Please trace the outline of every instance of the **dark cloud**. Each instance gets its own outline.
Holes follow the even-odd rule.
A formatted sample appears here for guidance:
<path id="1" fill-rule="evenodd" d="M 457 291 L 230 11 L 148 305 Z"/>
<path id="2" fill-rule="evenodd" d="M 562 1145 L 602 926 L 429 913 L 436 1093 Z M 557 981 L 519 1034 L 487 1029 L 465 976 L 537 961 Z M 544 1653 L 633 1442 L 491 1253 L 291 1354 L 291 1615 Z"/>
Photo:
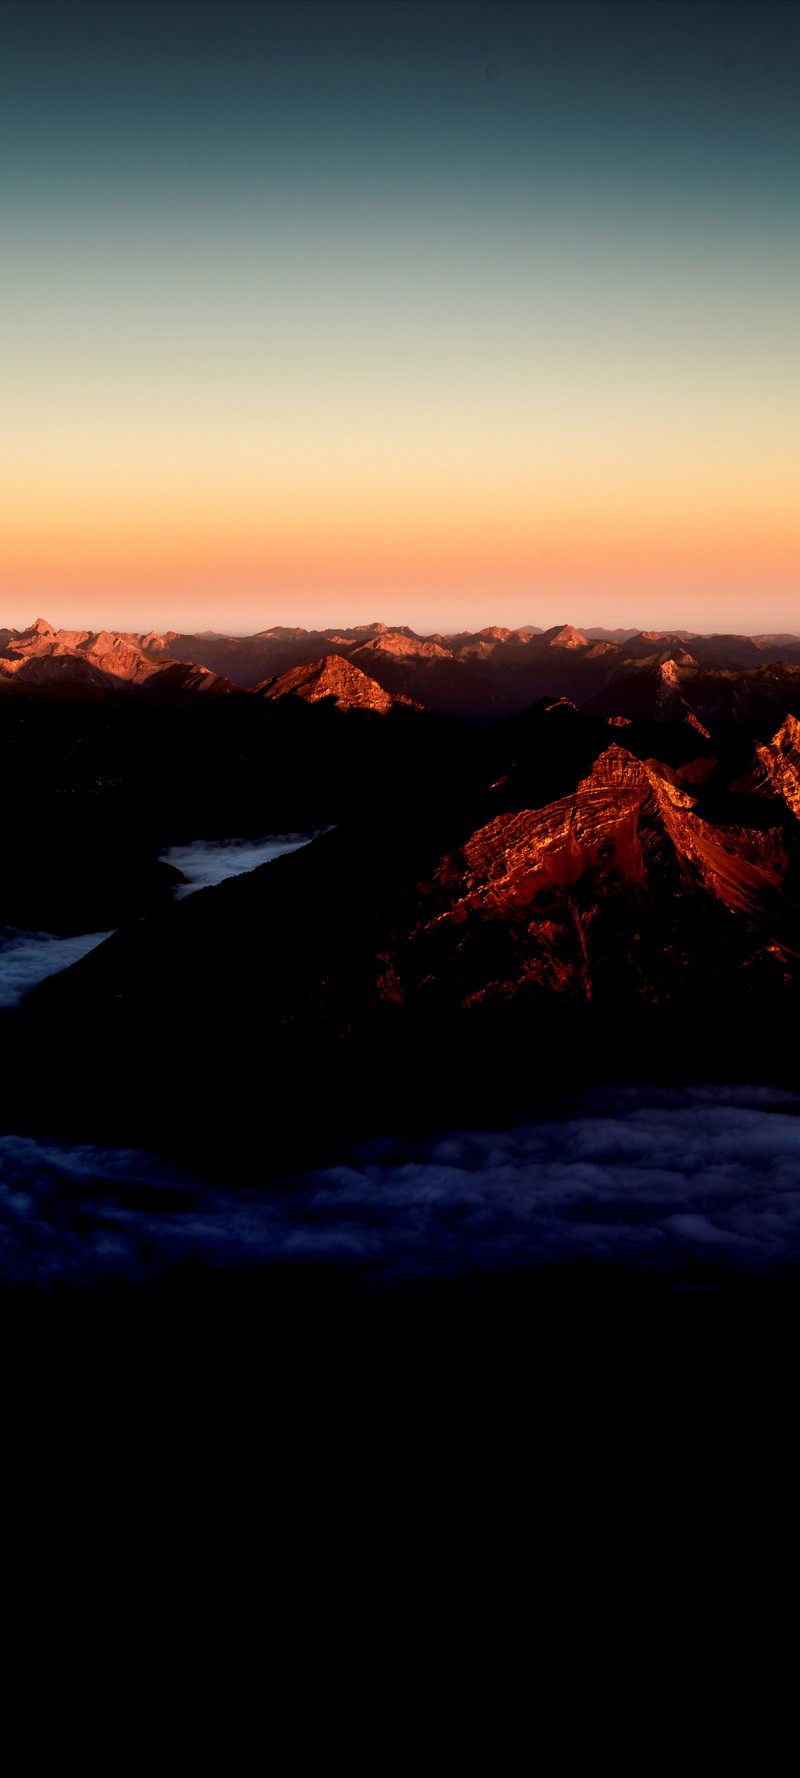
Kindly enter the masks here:
<path id="1" fill-rule="evenodd" d="M 351 1153 L 344 1163 L 291 1180 L 223 1191 L 141 1152 L 67 1146 L 17 1135 L 0 1137 L 0 1278 L 9 1283 L 96 1282 L 105 1279 L 143 1280 L 188 1264 L 217 1269 L 285 1264 L 354 1270 L 374 1287 L 581 1265 L 642 1270 L 677 1281 L 699 1263 L 718 1271 L 774 1274 L 800 1264 L 800 1119 L 790 1095 L 766 1089 L 707 1088 L 673 1092 L 627 1090 L 583 1099 L 570 1118 L 494 1131 L 454 1130 L 417 1144 L 384 1139 Z"/>

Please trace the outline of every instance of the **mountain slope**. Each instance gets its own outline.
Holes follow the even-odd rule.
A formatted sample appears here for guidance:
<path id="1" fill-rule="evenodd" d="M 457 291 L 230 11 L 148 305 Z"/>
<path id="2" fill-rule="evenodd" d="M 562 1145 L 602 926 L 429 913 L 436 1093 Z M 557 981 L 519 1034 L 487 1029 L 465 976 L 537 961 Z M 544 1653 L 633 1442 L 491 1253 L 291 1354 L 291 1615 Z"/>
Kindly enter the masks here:
<path id="1" fill-rule="evenodd" d="M 796 818 L 800 821 L 800 723 L 794 715 L 789 715 L 778 731 L 768 742 L 755 744 L 755 759 L 750 769 L 739 775 L 735 782 L 735 790 L 742 792 L 753 792 L 756 796 L 781 799 Z"/>
<path id="2" fill-rule="evenodd" d="M 256 694 L 270 702 L 288 696 L 299 697 L 311 703 L 332 699 L 337 710 L 343 711 L 359 709 L 385 714 L 391 710 L 394 700 L 378 683 L 345 658 L 335 655 L 327 655 L 312 662 L 296 667 L 256 688 Z"/>
<path id="3" fill-rule="evenodd" d="M 471 836 L 466 845 L 445 859 L 421 895 L 423 914 L 413 940 L 431 958 L 437 979 L 447 970 L 461 983 L 464 1003 L 484 997 L 514 998 L 534 987 L 581 997 L 656 1001 L 694 991 L 698 975 L 707 980 L 719 970 L 721 955 L 736 951 L 744 966 L 797 968 L 800 959 L 789 940 L 780 897 L 791 866 L 780 830 L 733 829 L 712 825 L 697 815 L 695 802 L 667 768 L 639 761 L 617 744 L 606 749 L 573 794 L 538 810 L 504 814 Z M 719 950 L 710 961 L 699 941 L 700 932 L 714 929 Z"/>
<path id="4" fill-rule="evenodd" d="M 407 626 L 375 623 L 313 631 L 283 624 L 250 636 L 166 634 L 56 629 L 41 618 L 24 631 L 0 630 L 0 687 L 9 692 L 15 677 L 49 695 L 69 695 L 70 685 L 134 692 L 177 663 L 204 669 L 227 683 L 263 694 L 268 686 L 306 667 L 315 671 L 288 689 L 308 698 L 321 660 L 350 662 L 389 697 L 409 699 L 439 713 L 487 722 L 524 709 L 538 699 L 566 697 L 591 714 L 658 719 L 692 711 L 703 725 L 726 732 L 738 724 L 775 724 L 800 702 L 800 643 L 793 637 L 692 636 L 652 631 L 587 634 L 566 623 L 540 631 L 529 625 L 514 630 L 493 624 L 473 633 L 419 635 Z M 367 704 L 341 680 L 343 707 L 379 708 L 378 691 Z M 191 687 L 174 676 L 177 694 L 185 704 Z M 58 669 L 34 665 L 58 658 L 75 663 Z M 95 668 L 102 678 L 93 681 L 86 667 Z M 208 683 L 197 681 L 196 690 L 206 692 Z M 160 695 L 166 700 L 170 681 Z"/>
<path id="5" fill-rule="evenodd" d="M 529 1100 L 540 1082 L 602 1075 L 614 1066 L 655 1075 L 744 1067 L 756 1079 L 766 1054 L 773 1079 L 778 1064 L 765 1034 L 791 1016 L 800 982 L 800 833 L 794 821 L 750 824 L 705 819 L 702 800 L 665 765 L 639 758 L 612 739 L 572 790 L 541 806 L 492 809 L 490 792 L 402 804 L 386 797 L 360 803 L 354 818 L 298 853 L 202 893 L 119 933 L 59 979 L 44 984 L 30 997 L 14 1057 L 14 1092 L 24 1096 L 30 1055 L 57 1080 L 61 1116 L 80 1124 L 81 1081 L 90 1078 L 119 1117 L 113 1080 L 125 1079 L 128 1134 L 153 1142 L 224 1143 L 264 1141 L 288 1163 L 315 1141 L 424 1116 L 467 1119 Z M 164 1100 L 147 1090 L 152 1079 L 164 1082 Z"/>

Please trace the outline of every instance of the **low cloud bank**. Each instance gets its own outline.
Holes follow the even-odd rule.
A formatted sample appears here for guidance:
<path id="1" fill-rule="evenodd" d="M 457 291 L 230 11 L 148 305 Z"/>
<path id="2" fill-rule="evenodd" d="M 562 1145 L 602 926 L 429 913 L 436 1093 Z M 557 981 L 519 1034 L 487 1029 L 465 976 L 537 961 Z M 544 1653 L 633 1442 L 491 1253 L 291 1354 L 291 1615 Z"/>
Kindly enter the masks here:
<path id="1" fill-rule="evenodd" d="M 213 886 L 228 878 L 251 870 L 278 857 L 301 848 L 317 836 L 313 833 L 264 836 L 260 839 L 234 839 L 218 841 L 201 840 L 169 848 L 161 856 L 162 860 L 181 872 L 188 882 L 175 890 L 176 899 L 184 898 L 202 888 Z"/>
<path id="2" fill-rule="evenodd" d="M 48 933 L 0 927 L 0 1010 L 17 1006 L 26 993 L 45 979 L 78 961 L 110 935 L 107 931 L 64 937 Z M 202 840 L 168 849 L 161 858 L 180 871 L 188 881 L 174 891 L 177 900 L 301 848 L 318 836 L 313 833 L 265 836 L 261 839 Z"/>
<path id="3" fill-rule="evenodd" d="M 26 931 L 6 927 L 0 930 L 0 1008 L 7 1009 L 18 1005 L 24 994 L 49 976 L 68 967 L 83 957 L 110 935 L 106 932 L 94 933 L 65 938 L 44 932 Z"/>
<path id="4" fill-rule="evenodd" d="M 0 1279 L 9 1284 L 91 1283 L 111 1278 L 135 1283 L 189 1263 L 215 1269 L 291 1264 L 356 1270 L 372 1288 L 583 1265 L 621 1267 L 678 1283 L 700 1265 L 715 1274 L 777 1275 L 800 1268 L 800 1117 L 790 1096 L 777 1090 L 708 1088 L 674 1093 L 633 1089 L 583 1098 L 568 1120 L 522 1125 L 502 1131 L 452 1131 L 416 1144 L 385 1139 L 352 1152 L 346 1163 L 259 1188 L 220 1190 L 141 1152 L 61 1145 L 12 1134 L 0 1138 Z"/>

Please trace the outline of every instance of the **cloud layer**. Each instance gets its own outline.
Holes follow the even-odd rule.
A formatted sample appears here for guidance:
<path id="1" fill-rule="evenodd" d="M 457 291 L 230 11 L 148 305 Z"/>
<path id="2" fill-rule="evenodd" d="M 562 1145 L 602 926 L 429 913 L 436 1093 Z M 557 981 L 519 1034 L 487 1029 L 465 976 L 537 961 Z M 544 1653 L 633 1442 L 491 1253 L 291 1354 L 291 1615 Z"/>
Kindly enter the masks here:
<path id="1" fill-rule="evenodd" d="M 0 929 L 0 1010 L 16 1006 L 27 992 L 49 976 L 67 968 L 87 954 L 109 936 L 108 931 L 64 937 L 49 933 L 6 927 Z M 163 860 L 182 872 L 188 881 L 174 892 L 177 900 L 298 849 L 314 838 L 315 834 L 267 835 L 260 839 L 201 840 L 168 849 L 162 856 Z"/>
<path id="2" fill-rule="evenodd" d="M 188 880 L 175 891 L 176 899 L 184 898 L 202 888 L 212 886 L 226 879 L 251 870 L 309 843 L 315 834 L 268 835 L 260 839 L 201 840 L 171 847 L 161 855 L 163 861 L 180 871 Z"/>
<path id="3" fill-rule="evenodd" d="M 95 1283 L 103 1280 L 142 1281 L 189 1265 L 219 1270 L 289 1265 L 355 1272 L 371 1288 L 588 1267 L 594 1277 L 610 1266 L 676 1285 L 700 1272 L 713 1278 L 781 1275 L 800 1267 L 800 1116 L 790 1095 L 767 1089 L 696 1088 L 679 1092 L 627 1090 L 583 1099 L 568 1119 L 492 1131 L 452 1131 L 418 1143 L 383 1140 L 353 1152 L 343 1164 L 263 1186 L 221 1190 L 141 1152 L 65 1145 L 18 1135 L 0 1137 L 0 1280 L 7 1284 Z"/>
<path id="4" fill-rule="evenodd" d="M 0 1008 L 6 1009 L 17 1005 L 25 993 L 47 977 L 69 967 L 102 942 L 109 934 L 105 932 L 85 934 L 66 938 L 44 932 L 26 931 L 7 927 L 0 930 Z"/>

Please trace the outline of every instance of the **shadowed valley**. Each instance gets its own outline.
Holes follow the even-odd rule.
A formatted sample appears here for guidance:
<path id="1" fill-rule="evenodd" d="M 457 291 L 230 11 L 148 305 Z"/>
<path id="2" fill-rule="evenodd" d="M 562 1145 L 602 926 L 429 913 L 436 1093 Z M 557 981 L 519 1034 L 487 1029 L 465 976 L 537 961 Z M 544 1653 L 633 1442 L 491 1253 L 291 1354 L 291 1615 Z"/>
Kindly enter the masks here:
<path id="1" fill-rule="evenodd" d="M 494 721 L 445 714 L 363 672 L 353 657 L 372 643 L 297 662 L 246 687 L 193 691 L 165 664 L 90 701 L 15 685 L 0 714 L 18 782 L 27 774 L 28 843 L 16 851 L 3 884 L 7 922 L 78 931 L 115 923 L 120 929 L 83 960 L 29 994 L 21 1015 L 6 1015 L 6 1075 L 16 1128 L 42 1117 L 38 1081 L 47 1077 L 50 1129 L 146 1144 L 238 1174 L 259 1165 L 299 1166 L 369 1132 L 530 1115 L 538 1104 L 599 1078 L 790 1077 L 792 1063 L 771 1036 L 790 1015 L 800 970 L 800 754 L 796 713 L 747 702 L 754 679 L 794 683 L 793 663 L 742 669 L 743 699 L 692 709 L 683 698 L 600 714 L 595 691 L 580 710 L 558 686 L 584 671 L 593 643 L 560 631 L 557 638 L 499 638 L 511 652 L 539 646 L 557 666 L 551 694 Z M 177 903 L 162 850 L 193 838 L 328 829 L 302 850 Z M 664 672 L 642 653 L 640 688 Z M 732 684 L 727 665 L 709 673 Z"/>

